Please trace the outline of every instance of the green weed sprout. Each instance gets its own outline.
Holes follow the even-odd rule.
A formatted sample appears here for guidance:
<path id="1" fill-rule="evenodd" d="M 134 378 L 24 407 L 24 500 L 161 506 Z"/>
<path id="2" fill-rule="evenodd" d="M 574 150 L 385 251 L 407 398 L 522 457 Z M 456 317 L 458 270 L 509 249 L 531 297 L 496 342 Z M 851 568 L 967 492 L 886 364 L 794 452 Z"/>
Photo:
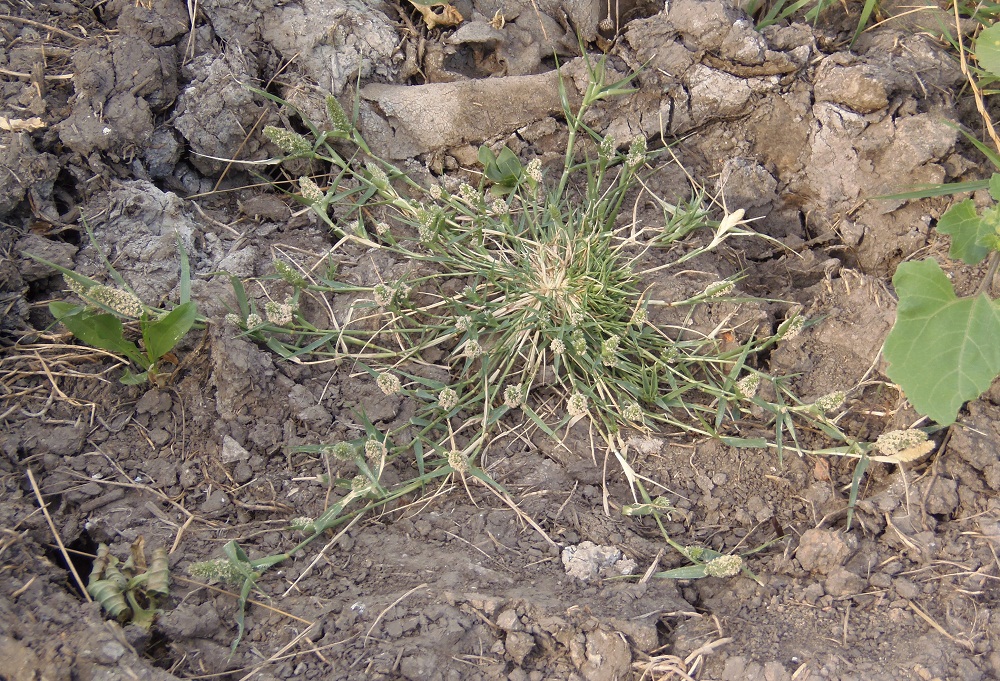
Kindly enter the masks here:
<path id="1" fill-rule="evenodd" d="M 107 545 L 100 543 L 88 582 L 87 589 L 91 597 L 100 604 L 107 614 L 122 623 L 129 622 L 147 630 L 151 627 L 158 612 L 158 604 L 169 595 L 169 571 L 167 550 L 162 547 L 155 549 L 147 566 L 143 539 L 139 538 L 131 547 L 130 554 L 123 564 L 111 554 Z"/>
<path id="2" fill-rule="evenodd" d="M 75 337 L 87 344 L 123 356 L 141 370 L 135 374 L 127 367 L 120 381 L 125 384 L 138 385 L 150 380 L 155 383 L 160 381 L 159 364 L 192 328 L 198 320 L 197 305 L 190 298 L 190 268 L 186 252 L 178 238 L 181 268 L 180 303 L 168 311 L 145 305 L 111 265 L 88 229 L 88 233 L 117 286 L 106 286 L 94 280 L 57 265 L 32 256 L 61 272 L 69 289 L 83 300 L 82 305 L 56 300 L 49 304 L 49 310 L 58 322 L 62 323 Z M 122 320 L 137 321 L 142 339 L 141 346 L 126 338 Z"/>

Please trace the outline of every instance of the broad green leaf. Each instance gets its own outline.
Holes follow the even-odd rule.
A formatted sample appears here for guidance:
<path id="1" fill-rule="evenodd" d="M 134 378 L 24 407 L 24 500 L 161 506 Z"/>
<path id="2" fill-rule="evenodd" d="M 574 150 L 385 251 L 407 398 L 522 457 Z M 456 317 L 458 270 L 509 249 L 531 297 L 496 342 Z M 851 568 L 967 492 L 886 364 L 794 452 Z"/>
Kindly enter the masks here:
<path id="1" fill-rule="evenodd" d="M 990 251 L 979 244 L 979 239 L 993 231 L 977 213 L 974 201 L 969 198 L 951 207 L 942 215 L 937 224 L 937 231 L 951 235 L 952 239 L 949 255 L 972 265 L 977 264 L 983 260 Z"/>
<path id="2" fill-rule="evenodd" d="M 151 362 L 155 362 L 172 349 L 191 328 L 197 318 L 197 306 L 192 300 L 175 308 L 169 313 L 160 319 L 145 326 L 144 331 L 144 338 L 147 353 Z"/>
<path id="3" fill-rule="evenodd" d="M 994 201 L 1000 201 L 1000 173 L 993 173 L 989 181 L 989 192 Z"/>
<path id="4" fill-rule="evenodd" d="M 56 318 L 67 327 L 72 334 L 88 345 L 123 355 L 143 368 L 148 368 L 148 362 L 136 345 L 124 338 L 122 324 L 114 315 L 103 313 L 96 314 L 80 306 L 69 306 L 72 310 L 67 310 L 66 303 L 55 302 L 50 304 L 49 309 Z"/>
<path id="5" fill-rule="evenodd" d="M 1000 304 L 983 294 L 968 298 L 957 298 L 949 280 L 934 260 L 901 263 L 893 279 L 899 299 L 895 325 L 886 339 L 883 351 L 889 365 L 888 376 L 901 387 L 915 409 L 943 425 L 953 424 L 963 403 L 977 397 L 988 388 L 1000 370 Z"/>
<path id="6" fill-rule="evenodd" d="M 975 55 L 980 67 L 995 76 L 1000 77 L 1000 24 L 995 24 L 981 32 L 975 43 Z"/>

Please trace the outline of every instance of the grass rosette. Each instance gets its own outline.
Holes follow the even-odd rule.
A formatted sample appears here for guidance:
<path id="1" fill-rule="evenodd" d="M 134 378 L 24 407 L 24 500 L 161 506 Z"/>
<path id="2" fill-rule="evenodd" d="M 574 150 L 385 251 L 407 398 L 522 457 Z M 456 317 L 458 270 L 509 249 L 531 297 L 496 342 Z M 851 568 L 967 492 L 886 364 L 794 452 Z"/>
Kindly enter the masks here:
<path id="1" fill-rule="evenodd" d="M 653 301 L 644 287 L 650 273 L 680 264 L 714 249 L 733 236 L 753 235 L 739 210 L 713 222 L 700 195 L 680 206 L 657 199 L 663 213 L 663 224 L 641 228 L 619 221 L 629 191 L 637 187 L 650 157 L 643 136 L 620 145 L 584 124 L 585 113 L 600 100 L 627 93 L 630 77 L 607 83 L 604 63 L 588 64 L 590 81 L 577 111 L 566 110 L 568 140 L 561 173 L 549 184 L 537 159 L 524 164 L 509 149 L 479 151 L 484 170 L 479 186 L 420 186 L 396 167 L 374 155 L 335 99 L 327 99 L 331 130 L 322 131 L 308 123 L 312 138 L 272 127 L 264 133 L 291 157 L 307 156 L 330 165 L 327 178 L 301 178 L 296 199 L 310 207 L 341 239 L 334 250 L 349 242 L 386 253 L 410 267 L 411 277 L 392 276 L 371 287 L 340 280 L 332 267 L 325 277 L 277 261 L 275 275 L 295 290 L 289 301 L 340 294 L 356 298 L 346 319 L 335 320 L 331 328 L 317 328 L 296 311 L 292 324 L 271 324 L 255 310 L 241 282 L 234 279 L 240 312 L 235 319 L 239 326 L 283 356 L 356 361 L 384 392 L 414 398 L 419 406 L 410 422 L 391 433 L 372 433 L 397 445 L 389 456 L 414 451 L 421 473 L 432 456 L 435 468 L 447 467 L 450 453 L 460 452 L 474 475 L 486 476 L 473 464 L 502 417 L 516 408 L 549 436 L 586 417 L 627 468 L 619 434 L 623 428 L 681 430 L 742 445 L 782 447 L 783 433 L 798 445 L 792 417 L 825 421 L 830 433 L 840 434 L 821 413 L 796 401 L 778 382 L 747 368 L 748 359 L 803 325 L 803 317 L 790 318 L 774 335 L 752 338 L 737 348 L 724 348 L 714 334 L 698 335 L 682 324 L 671 327 L 653 324 L 649 314 L 657 307 L 689 307 L 716 301 L 733 289 L 733 281 L 719 281 L 685 300 Z M 722 423 L 747 411 L 754 403 L 775 414 L 776 442 L 725 436 Z M 697 229 L 710 234 L 667 265 L 644 271 L 636 269 L 650 249 L 671 247 Z M 431 349 L 447 353 L 448 381 L 422 370 Z M 580 161 L 581 139 L 589 139 L 597 153 Z M 768 402 L 755 390 L 762 380 L 775 385 Z"/>

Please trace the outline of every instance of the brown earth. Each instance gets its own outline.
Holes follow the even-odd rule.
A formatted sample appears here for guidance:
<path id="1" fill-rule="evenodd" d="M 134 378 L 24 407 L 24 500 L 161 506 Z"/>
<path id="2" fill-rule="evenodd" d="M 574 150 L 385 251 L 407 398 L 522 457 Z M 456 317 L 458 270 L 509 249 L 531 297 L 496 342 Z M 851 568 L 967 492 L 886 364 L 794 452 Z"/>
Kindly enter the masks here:
<path id="1" fill-rule="evenodd" d="M 685 273 L 648 281 L 658 299 L 675 299 L 742 271 L 741 292 L 755 301 L 708 305 L 692 323 L 710 328 L 728 316 L 773 328 L 796 305 L 815 323 L 759 361 L 807 401 L 836 390 L 850 391 L 837 423 L 864 441 L 919 419 L 881 372 L 879 348 L 895 317 L 890 275 L 904 258 L 946 250 L 931 228 L 947 203 L 866 201 L 867 197 L 915 185 L 976 177 L 979 161 L 946 123 L 970 114 L 953 96 L 963 79 L 952 57 L 927 35 L 889 26 L 865 35 L 848 52 L 842 30 L 793 24 L 756 32 L 742 12 L 715 0 L 622 4 L 617 30 L 599 29 L 604 4 L 575 0 L 454 2 L 466 21 L 456 29 L 427 31 L 417 13 L 373 0 L 247 0 L 63 2 L 0 0 L 0 113 L 15 129 L 0 129 L 0 303 L 0 412 L 4 458 L 0 456 L 0 679 L 675 679 L 860 680 L 1000 678 L 998 593 L 1000 533 L 1000 393 L 996 388 L 969 406 L 929 460 L 913 465 L 872 464 L 850 530 L 846 511 L 854 461 L 730 447 L 671 434 L 634 436 L 627 451 L 634 470 L 659 483 L 677 510 L 665 525 L 673 540 L 730 554 L 775 542 L 747 560 L 756 575 L 683 581 L 580 579 L 605 552 L 634 562 L 636 574 L 684 565 L 650 520 L 621 515 L 634 492 L 582 422 L 559 445 L 516 419 L 486 451 L 481 466 L 511 494 L 513 508 L 480 483 L 454 480 L 361 520 L 263 575 L 234 654 L 236 596 L 188 577 L 188 565 L 213 558 L 234 538 L 255 558 L 286 551 L 300 539 L 289 520 L 321 514 L 329 503 L 325 461 L 293 450 L 359 434 L 358 412 L 387 427 L 407 421 L 412 410 L 348 364 L 286 362 L 222 323 L 233 293 L 221 270 L 246 278 L 269 276 L 279 253 L 311 267 L 324 261 L 337 239 L 229 159 L 258 160 L 276 155 L 259 131 L 288 115 L 245 86 L 267 87 L 318 120 L 326 92 L 358 103 L 363 130 L 376 150 L 399 161 L 420 182 L 442 174 L 469 177 L 481 142 L 558 160 L 566 138 L 551 55 L 560 54 L 572 97 L 582 82 L 577 39 L 606 46 L 619 73 L 644 65 L 636 94 L 601 104 L 587 122 L 602 133 L 668 142 L 694 180 L 758 220 L 753 226 L 782 244 L 752 238 L 693 261 Z M 105 268 L 83 232 L 82 215 L 116 267 L 147 303 L 177 298 L 177 235 L 191 256 L 195 299 L 211 324 L 182 342 L 175 380 L 163 388 L 121 386 L 122 363 L 53 329 L 45 303 L 65 296 L 61 277 L 23 254 L 32 253 L 90 276 L 105 277 Z M 98 542 L 122 557 L 138 537 L 170 550 L 171 594 L 150 633 L 111 621 L 75 587 L 58 541 L 86 580 Z M 374 261 L 358 247 L 341 245 L 334 255 L 342 274 L 365 286 L 399 263 Z M 649 189 L 671 201 L 691 192 L 685 172 L 664 153 L 649 170 Z M 643 225 L 663 218 L 656 206 L 638 197 L 634 214 Z M 764 421 L 740 423 L 741 436 L 768 435 Z M 951 268 L 958 286 L 975 285 L 977 271 Z M 507 21 L 502 30 L 488 24 L 499 10 Z"/>

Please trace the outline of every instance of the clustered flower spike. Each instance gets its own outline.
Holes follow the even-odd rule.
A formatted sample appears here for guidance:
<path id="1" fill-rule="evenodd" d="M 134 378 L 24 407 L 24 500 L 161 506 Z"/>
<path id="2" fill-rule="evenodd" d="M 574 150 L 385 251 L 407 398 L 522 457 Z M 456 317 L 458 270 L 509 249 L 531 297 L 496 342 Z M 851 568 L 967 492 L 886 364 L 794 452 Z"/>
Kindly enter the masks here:
<path id="1" fill-rule="evenodd" d="M 542 179 L 541 160 L 536 158 L 528 162 L 525 168 L 525 173 L 529 179 L 536 183 L 541 183 Z"/>
<path id="2" fill-rule="evenodd" d="M 432 184 L 429 188 L 429 194 L 433 200 L 439 200 L 442 198 L 443 192 L 441 185 L 437 184 Z"/>
<path id="3" fill-rule="evenodd" d="M 395 297 L 396 291 L 391 287 L 384 284 L 378 284 L 373 289 L 373 298 L 378 306 L 384 308 L 389 306 Z"/>
<path id="4" fill-rule="evenodd" d="M 287 283 L 297 288 L 301 288 L 305 287 L 307 283 L 305 278 L 293 265 L 281 260 L 274 260 L 273 265 L 277 274 Z"/>
<path id="5" fill-rule="evenodd" d="M 264 135 L 274 144 L 285 153 L 291 156 L 301 156 L 310 154 L 313 148 L 310 142 L 303 136 L 293 131 L 268 125 L 263 130 Z"/>
<path id="6" fill-rule="evenodd" d="M 302 197 L 307 201 L 314 203 L 322 201 L 324 197 L 324 193 L 314 181 L 306 175 L 299 178 L 299 185 Z"/>
<path id="7" fill-rule="evenodd" d="M 571 336 L 571 344 L 575 353 L 578 355 L 582 355 L 586 353 L 587 347 L 586 339 L 583 333 L 580 329 L 576 329 Z"/>
<path id="8" fill-rule="evenodd" d="M 477 190 L 467 183 L 462 183 L 459 188 L 459 194 L 462 200 L 470 204 L 478 204 L 482 198 Z"/>
<path id="9" fill-rule="evenodd" d="M 626 159 L 626 165 L 631 169 L 636 168 L 644 163 L 646 159 L 647 146 L 645 137 L 641 135 L 637 135 L 630 144 L 628 153 Z"/>
<path id="10" fill-rule="evenodd" d="M 484 351 L 479 342 L 473 339 L 469 339 L 464 346 L 464 356 L 471 360 L 479 357 L 483 355 Z"/>
<path id="11" fill-rule="evenodd" d="M 377 234 L 381 236 L 389 232 L 391 227 L 384 221 L 380 221 L 375 224 L 375 229 Z"/>
<path id="12" fill-rule="evenodd" d="M 315 532 L 315 522 L 313 518 L 305 516 L 301 516 L 292 519 L 289 524 L 290 528 L 294 531 L 299 531 L 307 534 L 311 534 Z"/>
<path id="13" fill-rule="evenodd" d="M 244 320 L 238 315 L 234 313 L 227 313 L 224 318 L 226 323 L 230 324 L 238 328 L 244 328 Z"/>
<path id="14" fill-rule="evenodd" d="M 79 296 L 83 297 L 91 287 L 88 285 L 81 282 L 74 278 L 67 275 L 63 275 L 64 280 L 69 290 Z"/>
<path id="15" fill-rule="evenodd" d="M 250 313 L 246 319 L 246 328 L 251 329 L 261 326 L 264 322 L 260 315 L 256 313 Z"/>
<path id="16" fill-rule="evenodd" d="M 617 148 L 617 143 L 614 136 L 608 133 L 603 139 L 599 148 L 599 154 L 600 158 L 606 161 L 610 160 L 615 156 Z"/>
<path id="17" fill-rule="evenodd" d="M 735 386 L 738 393 L 747 399 L 752 399 L 758 392 L 760 384 L 760 375 L 756 373 L 750 373 L 737 381 Z"/>
<path id="18" fill-rule="evenodd" d="M 588 401 L 587 396 L 579 392 L 574 392 L 567 401 L 567 411 L 570 416 L 574 418 L 584 415 L 588 412 Z"/>
<path id="19" fill-rule="evenodd" d="M 741 571 L 743 564 L 743 560 L 741 556 L 737 555 L 725 555 L 714 558 L 705 564 L 705 575 L 715 577 L 729 577 L 737 575 Z"/>
<path id="20" fill-rule="evenodd" d="M 365 443 L 365 456 L 369 462 L 377 462 L 388 453 L 388 449 L 385 443 L 371 436 Z"/>
<path id="21" fill-rule="evenodd" d="M 192 563 L 188 568 L 188 573 L 193 577 L 210 582 L 216 582 L 220 581 L 232 584 L 236 584 L 240 583 L 244 580 L 244 576 L 239 569 L 228 560 L 223 558 L 219 558 L 206 561 Z"/>
<path id="22" fill-rule="evenodd" d="M 472 325 L 472 320 L 471 316 L 467 315 L 457 317 L 455 325 L 457 330 L 462 333 L 468 332 Z"/>
<path id="23" fill-rule="evenodd" d="M 326 103 L 327 114 L 330 122 L 334 130 L 341 133 L 350 133 L 353 127 L 349 118 L 337 99 L 332 96 L 327 96 Z"/>
<path id="24" fill-rule="evenodd" d="M 437 220 L 436 214 L 422 206 L 417 212 L 418 228 L 418 236 L 422 242 L 427 243 L 433 241 L 436 235 L 435 227 Z"/>
<path id="25" fill-rule="evenodd" d="M 367 492 L 371 487 L 371 481 L 363 475 L 358 475 L 351 479 L 352 492 L 361 493 Z"/>
<path id="26" fill-rule="evenodd" d="M 730 293 L 734 288 L 734 282 L 722 280 L 720 281 L 716 281 L 708 285 L 704 290 L 701 295 L 707 298 L 720 298 Z"/>
<path id="27" fill-rule="evenodd" d="M 378 375 L 376 382 L 379 387 L 385 395 L 392 395 L 398 393 L 401 389 L 401 383 L 399 378 L 394 374 L 387 372 L 383 372 Z"/>
<path id="28" fill-rule="evenodd" d="M 646 307 L 641 304 L 641 301 L 636 307 L 630 319 L 630 325 L 635 326 L 642 326 L 648 319 L 648 312 Z"/>
<path id="29" fill-rule="evenodd" d="M 633 422 L 640 422 L 643 418 L 643 413 L 641 408 L 636 402 L 632 402 L 626 404 L 622 411 L 622 415 L 625 420 Z"/>
<path id="30" fill-rule="evenodd" d="M 778 331 L 778 338 L 781 340 L 790 340 L 796 338 L 803 330 L 806 319 L 803 315 L 796 315 L 780 325 Z"/>
<path id="31" fill-rule="evenodd" d="M 503 396 L 505 405 L 511 409 L 519 408 L 522 405 L 524 397 L 524 392 L 522 386 L 518 385 L 510 385 L 505 388 Z"/>
<path id="32" fill-rule="evenodd" d="M 498 216 L 509 214 L 509 207 L 506 201 L 498 197 L 491 202 L 489 211 L 491 215 Z"/>
<path id="33" fill-rule="evenodd" d="M 926 447 L 930 443 L 932 449 L 934 444 L 929 442 L 927 433 L 917 429 L 893 430 L 882 434 L 876 439 L 875 449 L 886 456 L 895 456 L 914 447 Z"/>
<path id="34" fill-rule="evenodd" d="M 621 339 L 619 335 L 612 335 L 602 343 L 601 353 L 602 363 L 606 366 L 612 367 L 617 366 L 619 360 L 617 354 Z"/>
<path id="35" fill-rule="evenodd" d="M 550 348 L 554 355 L 562 355 L 565 351 L 566 347 L 564 341 L 558 338 L 551 340 Z"/>
<path id="36" fill-rule="evenodd" d="M 389 184 L 388 178 L 385 172 L 382 168 L 371 162 L 366 162 L 366 167 L 371 177 L 371 182 L 379 189 L 384 191 L 388 188 Z"/>
<path id="37" fill-rule="evenodd" d="M 846 394 L 844 391 L 834 391 L 817 399 L 813 405 L 822 413 L 829 413 L 839 408 L 845 402 Z"/>
<path id="38" fill-rule="evenodd" d="M 449 411 L 457 405 L 458 401 L 458 396 L 455 390 L 451 388 L 445 388 L 440 391 L 438 398 L 438 404 L 442 410 Z"/>
<path id="39" fill-rule="evenodd" d="M 295 309 L 294 305 L 287 299 L 282 305 L 274 301 L 267 301 L 264 306 L 265 315 L 270 323 L 277 326 L 289 326 L 292 322 Z"/>
<path id="40" fill-rule="evenodd" d="M 323 447 L 323 452 L 329 454 L 340 461 L 353 461 L 357 456 L 357 449 L 351 444 L 347 442 L 339 442 L 331 446 Z"/>
<path id="41" fill-rule="evenodd" d="M 469 469 L 468 459 L 458 450 L 451 450 L 448 455 L 448 465 L 454 470 L 462 474 L 466 473 Z"/>
<path id="42" fill-rule="evenodd" d="M 135 318 L 141 317 L 144 311 L 144 307 L 140 299 L 130 292 L 103 285 L 96 285 L 89 288 L 86 292 L 86 296 L 94 302 L 104 306 L 123 316 Z"/>

